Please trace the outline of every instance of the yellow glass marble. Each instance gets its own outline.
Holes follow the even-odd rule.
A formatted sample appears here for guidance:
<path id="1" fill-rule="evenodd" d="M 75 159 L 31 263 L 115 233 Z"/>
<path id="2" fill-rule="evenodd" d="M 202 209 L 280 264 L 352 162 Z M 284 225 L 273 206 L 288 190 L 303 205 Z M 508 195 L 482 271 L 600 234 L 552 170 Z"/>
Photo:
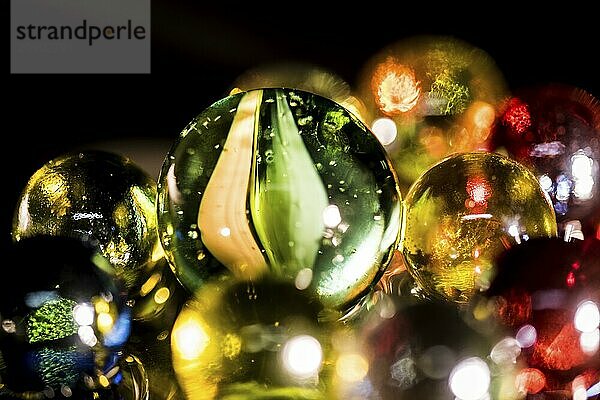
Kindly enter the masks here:
<path id="1" fill-rule="evenodd" d="M 554 212 L 550 203 L 533 174 L 523 166 L 498 154 L 476 152 L 455 155 L 445 159 L 428 170 L 413 184 L 406 198 L 401 247 L 409 271 L 421 288 L 431 296 L 465 304 L 477 291 L 486 289 L 494 275 L 494 260 L 505 249 L 535 237 L 554 237 L 557 232 Z"/>
<path id="2" fill-rule="evenodd" d="M 156 228 L 156 184 L 148 175 L 129 160 L 115 154 L 96 151 L 63 155 L 50 161 L 38 170 L 29 180 L 20 198 L 14 217 L 12 234 L 15 241 L 28 237 L 43 235 L 89 239 L 96 241 L 104 256 L 109 260 L 117 275 L 124 283 L 130 294 L 136 295 L 142 285 L 151 274 L 156 263 L 162 256 Z"/>
<path id="3" fill-rule="evenodd" d="M 171 345 L 174 370 L 187 400 L 235 399 L 325 399 L 323 380 L 327 366 L 328 345 L 327 330 L 316 323 L 323 307 L 306 293 L 285 282 L 263 281 L 251 283 L 229 280 L 207 283 L 198 291 L 193 299 L 185 305 L 174 324 L 171 336 Z"/>

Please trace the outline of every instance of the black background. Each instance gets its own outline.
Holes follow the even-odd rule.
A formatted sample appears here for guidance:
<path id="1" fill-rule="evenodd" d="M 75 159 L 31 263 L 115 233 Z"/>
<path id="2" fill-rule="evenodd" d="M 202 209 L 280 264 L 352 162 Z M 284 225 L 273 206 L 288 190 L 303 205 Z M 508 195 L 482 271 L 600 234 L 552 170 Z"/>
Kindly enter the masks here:
<path id="1" fill-rule="evenodd" d="M 435 3 L 410 4 L 401 0 L 388 4 L 372 1 L 359 2 L 353 7 L 343 3 L 288 1 L 277 4 L 250 2 L 243 6 L 224 1 L 209 6 L 203 1 L 152 1 L 152 73 L 148 75 L 11 75 L 8 60 L 5 67 L 3 125 L 3 181 L 5 195 L 0 230 L 2 249 L 10 243 L 10 226 L 15 203 L 29 176 L 46 161 L 61 154 L 93 143 L 137 138 L 143 142 L 158 139 L 174 140 L 186 123 L 206 107 L 226 94 L 234 79 L 247 69 L 263 64 L 284 61 L 300 61 L 319 65 L 336 73 L 354 86 L 365 62 L 380 49 L 399 40 L 418 34 L 438 34 L 455 36 L 487 51 L 496 61 L 511 88 L 549 82 L 561 82 L 581 87 L 600 97 L 598 50 L 599 30 L 595 11 L 583 4 L 572 3 L 528 9 L 524 2 L 515 4 L 485 2 L 460 9 L 454 6 L 441 8 Z"/>

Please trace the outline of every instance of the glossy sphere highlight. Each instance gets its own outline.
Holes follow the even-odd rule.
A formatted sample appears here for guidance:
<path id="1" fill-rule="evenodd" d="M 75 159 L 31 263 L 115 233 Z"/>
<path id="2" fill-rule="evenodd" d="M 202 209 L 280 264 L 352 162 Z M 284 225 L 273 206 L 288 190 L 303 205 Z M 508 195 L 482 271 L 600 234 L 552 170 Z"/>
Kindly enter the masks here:
<path id="1" fill-rule="evenodd" d="M 323 336 L 324 332 L 317 324 L 317 318 L 322 306 L 289 283 L 263 282 L 249 283 L 230 281 L 206 284 L 182 310 L 173 327 L 171 341 L 175 373 L 188 400 L 227 398 L 257 399 L 262 398 L 294 399 L 299 398 L 323 398 L 319 376 L 323 363 L 327 342 Z"/>
<path id="2" fill-rule="evenodd" d="M 359 121 L 347 111 L 330 100 L 297 90 L 265 89 L 234 95 L 215 103 L 191 122 L 167 157 L 161 174 L 158 204 L 160 233 L 164 249 L 180 280 L 190 291 L 199 288 L 205 279 L 221 272 L 224 266 L 239 277 L 254 278 L 269 272 L 296 281 L 300 275 L 303 288 L 310 287 L 328 307 L 342 307 L 360 297 L 378 277 L 389 261 L 399 230 L 400 199 L 393 173 L 378 142 Z"/>
<path id="3" fill-rule="evenodd" d="M 62 156 L 48 162 L 31 177 L 22 194 L 14 216 L 13 229 L 13 238 L 17 241 L 27 237 L 43 235 L 89 239 L 96 241 L 103 254 L 132 294 L 141 286 L 162 254 L 157 236 L 155 207 L 156 187 L 152 179 L 129 160 L 111 153 L 89 151 L 81 153 Z"/>
<path id="4" fill-rule="evenodd" d="M 531 168 L 539 180 L 544 191 L 551 197 L 558 221 L 565 235 L 577 237 L 582 234 L 595 236 L 596 230 L 594 214 L 600 213 L 600 104 L 597 99 L 583 90 L 574 87 L 558 85 L 550 85 L 520 91 L 506 103 L 502 114 L 495 125 L 493 137 L 493 146 L 497 148 L 505 148 L 511 157 Z M 578 224 L 573 224 L 573 220 L 578 220 Z"/>
<path id="5" fill-rule="evenodd" d="M 487 153 L 468 153 L 449 157 L 430 169 L 414 183 L 406 199 L 406 218 L 402 244 L 403 252 L 409 270 L 421 287 L 431 295 L 459 303 L 467 302 L 476 291 L 486 289 L 495 272 L 494 259 L 505 249 L 533 237 L 551 237 L 556 235 L 556 225 L 552 208 L 532 173 L 519 164 L 499 155 Z"/>
<path id="6" fill-rule="evenodd" d="M 58 399 L 61 393 L 66 397 L 83 398 L 83 394 L 105 389 L 115 377 L 119 351 L 129 336 L 130 310 L 124 304 L 109 264 L 100 254 L 75 240 L 50 237 L 37 237 L 23 240 L 16 244 L 10 262 L 3 264 L 2 279 L 3 284 L 0 293 L 0 358 L 2 365 L 0 372 L 0 398 L 4 393 L 10 398 L 44 398 L 53 393 Z M 25 392 L 32 392 L 33 397 L 18 397 Z"/>

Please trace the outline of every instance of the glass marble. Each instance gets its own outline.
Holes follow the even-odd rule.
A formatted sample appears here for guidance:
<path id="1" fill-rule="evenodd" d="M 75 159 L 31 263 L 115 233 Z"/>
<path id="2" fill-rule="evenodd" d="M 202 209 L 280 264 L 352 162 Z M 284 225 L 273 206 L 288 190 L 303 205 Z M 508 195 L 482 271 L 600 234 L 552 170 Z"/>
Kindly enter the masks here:
<path id="1" fill-rule="evenodd" d="M 405 219 L 401 247 L 408 269 L 420 287 L 432 296 L 459 303 L 466 303 L 477 291 L 486 289 L 495 273 L 494 259 L 507 248 L 532 238 L 556 236 L 556 222 L 552 207 L 534 175 L 523 166 L 505 157 L 491 153 L 475 152 L 452 156 L 435 165 L 420 177 L 411 188 L 405 200 Z"/>
<path id="2" fill-rule="evenodd" d="M 383 49 L 368 62 L 363 71 L 360 83 L 360 99 L 364 102 L 368 117 L 368 125 L 383 144 L 393 163 L 403 192 L 424 172 L 434 164 L 452 153 L 474 151 L 484 149 L 497 113 L 497 107 L 507 95 L 507 88 L 502 74 L 491 57 L 484 51 L 458 39 L 442 36 L 417 36 L 402 40 Z"/>
<path id="3" fill-rule="evenodd" d="M 600 241 L 594 238 L 568 243 L 561 239 L 543 239 L 533 240 L 509 250 L 500 257 L 498 263 L 498 274 L 485 294 L 494 311 L 489 317 L 509 330 L 509 334 L 516 338 L 523 350 L 517 361 L 524 368 L 536 369 L 544 383 L 541 388 L 529 388 L 545 391 L 567 389 L 569 398 L 578 398 L 573 393 L 580 384 L 587 390 L 600 379 L 599 335 L 600 313 Z"/>
<path id="4" fill-rule="evenodd" d="M 120 352 L 129 335 L 131 311 L 126 304 L 122 289 L 108 261 L 94 248 L 74 239 L 41 236 L 34 238 L 26 238 L 15 244 L 10 253 L 11 262 L 3 264 L 0 292 L 0 398 L 92 398 L 93 394 L 109 390 L 113 379 L 119 374 L 118 364 Z"/>
<path id="5" fill-rule="evenodd" d="M 595 235 L 594 213 L 600 213 L 600 103 L 595 97 L 581 89 L 555 84 L 521 90 L 503 106 L 503 110 L 494 127 L 490 142 L 493 149 L 504 149 L 511 157 L 532 169 L 538 178 L 542 187 L 552 201 L 561 233 L 567 241 L 571 237 L 581 238 L 586 235 Z"/>
<path id="6" fill-rule="evenodd" d="M 276 398 L 281 399 L 325 399 L 322 377 L 326 372 L 326 363 L 329 344 L 326 329 L 318 324 L 318 318 L 323 306 L 306 292 L 297 290 L 292 283 L 274 281 L 242 282 L 232 279 L 205 284 L 185 306 L 177 318 L 171 334 L 173 365 L 180 384 L 188 400 L 231 399 L 237 398 L 250 399 Z"/>
<path id="7" fill-rule="evenodd" d="M 282 89 L 265 89 L 240 93 L 221 100 L 204 111 L 187 126 L 165 160 L 159 183 L 158 212 L 160 236 L 167 256 L 182 284 L 191 291 L 201 287 L 205 280 L 228 269 L 239 277 L 252 279 L 268 273 L 284 277 L 315 293 L 327 307 L 342 308 L 360 298 L 378 278 L 389 262 L 398 237 L 400 217 L 400 198 L 394 174 L 378 141 L 354 116 L 333 101 L 298 90 Z"/>
<path id="8" fill-rule="evenodd" d="M 425 301 L 394 296 L 382 298 L 369 313 L 363 314 L 360 319 L 353 321 L 353 333 L 357 342 L 354 346 L 341 350 L 335 364 L 336 398 L 343 399 L 395 400 L 432 399 L 430 400 L 454 399 L 449 384 L 451 372 L 462 360 L 475 357 L 485 361 L 491 346 L 491 340 L 464 321 L 459 310 L 447 302 L 432 300 Z M 351 362 L 350 356 L 363 360 L 362 374 L 359 362 Z M 499 379 L 494 378 L 494 385 L 498 384 Z"/>
<path id="9" fill-rule="evenodd" d="M 140 287 L 151 274 L 155 264 L 162 256 L 157 232 L 156 203 L 156 184 L 150 177 L 129 160 L 115 154 L 96 151 L 87 151 L 80 153 L 64 155 L 50 161 L 37 171 L 29 180 L 20 198 L 14 217 L 12 234 L 15 241 L 34 236 L 45 235 L 64 237 L 75 237 L 95 241 L 131 294 L 136 295 Z"/>

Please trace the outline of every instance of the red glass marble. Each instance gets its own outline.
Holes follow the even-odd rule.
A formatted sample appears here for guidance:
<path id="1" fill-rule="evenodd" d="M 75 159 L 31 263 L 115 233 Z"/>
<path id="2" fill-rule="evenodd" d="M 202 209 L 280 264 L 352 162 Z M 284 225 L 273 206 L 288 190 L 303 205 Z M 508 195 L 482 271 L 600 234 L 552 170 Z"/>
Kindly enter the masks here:
<path id="1" fill-rule="evenodd" d="M 556 391 L 568 393 L 569 399 L 574 398 L 574 391 L 581 386 L 586 390 L 598 381 L 592 378 L 600 375 L 599 339 L 600 275 L 600 242 L 594 238 L 568 243 L 559 239 L 541 239 L 531 240 L 507 251 L 498 260 L 498 275 L 493 281 L 487 293 L 495 307 L 496 317 L 501 326 L 508 327 L 521 347 L 521 354 L 516 360 L 526 368 L 535 368 L 535 382 L 531 381 L 530 371 L 516 380 L 525 385 L 521 388 L 530 394 L 542 391 Z M 582 376 L 593 377 L 584 380 Z M 523 336 L 524 329 L 529 332 Z"/>
<path id="2" fill-rule="evenodd" d="M 493 128 L 491 138 L 491 150 L 506 150 L 510 156 L 533 170 L 540 181 L 541 186 L 552 200 L 560 230 L 567 236 L 596 235 L 597 218 L 593 218 L 600 213 L 600 102 L 592 95 L 581 89 L 569 86 L 555 84 L 518 91 L 514 97 L 506 101 L 502 111 Z"/>

